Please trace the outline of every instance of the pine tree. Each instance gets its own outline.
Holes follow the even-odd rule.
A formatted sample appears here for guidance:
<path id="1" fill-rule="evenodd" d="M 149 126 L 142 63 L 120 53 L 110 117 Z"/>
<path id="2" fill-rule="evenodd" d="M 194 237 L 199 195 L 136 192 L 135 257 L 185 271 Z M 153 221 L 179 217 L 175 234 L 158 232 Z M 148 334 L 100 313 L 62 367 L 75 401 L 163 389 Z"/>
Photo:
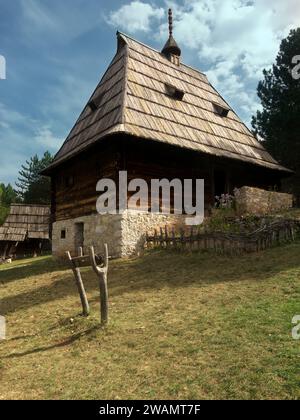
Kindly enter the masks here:
<path id="1" fill-rule="evenodd" d="M 300 28 L 291 31 L 288 37 L 282 41 L 276 61 L 271 70 L 264 70 L 264 80 L 260 81 L 258 87 L 258 95 L 261 101 L 263 110 L 257 112 L 257 115 L 253 117 L 252 123 L 255 133 L 264 139 L 264 145 L 271 154 L 282 164 L 295 171 L 295 175 L 286 180 L 284 183 L 285 188 L 290 192 L 294 193 L 300 202 L 300 79 L 293 77 L 293 71 L 295 64 L 294 57 L 300 56 Z"/>
<path id="2" fill-rule="evenodd" d="M 29 204 L 50 204 L 50 180 L 46 177 L 40 175 L 40 171 L 47 167 L 51 163 L 53 159 L 52 155 L 48 152 L 46 152 L 41 159 L 36 155 L 27 160 L 25 164 L 21 166 L 19 173 L 18 181 L 16 183 L 17 188 L 16 192 L 23 202 Z"/>

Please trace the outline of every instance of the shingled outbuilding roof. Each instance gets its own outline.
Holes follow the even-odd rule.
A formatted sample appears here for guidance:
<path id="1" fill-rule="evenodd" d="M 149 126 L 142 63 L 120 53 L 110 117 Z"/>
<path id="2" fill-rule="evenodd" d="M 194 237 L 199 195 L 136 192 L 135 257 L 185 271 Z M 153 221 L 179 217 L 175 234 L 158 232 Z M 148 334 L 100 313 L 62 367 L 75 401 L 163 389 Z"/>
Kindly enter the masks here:
<path id="1" fill-rule="evenodd" d="M 0 228 L 0 241 L 5 241 L 22 242 L 26 239 L 36 239 L 45 240 L 49 239 L 50 215 L 50 206 L 34 205 L 28 205 L 12 204 L 10 208 L 10 212 L 4 224 Z"/>
<path id="2" fill-rule="evenodd" d="M 87 148 L 101 139 L 115 133 L 123 133 L 137 137 L 161 142 L 211 155 L 243 161 L 271 169 L 289 172 L 272 157 L 210 83 L 205 74 L 180 62 L 173 62 L 165 55 L 121 33 L 117 33 L 118 47 L 117 53 L 82 113 L 55 158 L 53 163 L 46 172 Z M 177 94 L 173 96 L 170 91 Z"/>

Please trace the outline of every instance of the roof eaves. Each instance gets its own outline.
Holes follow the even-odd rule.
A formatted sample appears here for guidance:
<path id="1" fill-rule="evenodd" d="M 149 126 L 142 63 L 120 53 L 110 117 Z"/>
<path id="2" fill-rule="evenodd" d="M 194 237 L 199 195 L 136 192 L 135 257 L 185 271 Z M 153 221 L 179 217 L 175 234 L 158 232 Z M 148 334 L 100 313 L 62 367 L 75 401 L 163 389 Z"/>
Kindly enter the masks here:
<path id="1" fill-rule="evenodd" d="M 46 168 L 40 172 L 41 175 L 48 176 L 50 175 L 53 169 L 65 162 L 76 156 L 82 152 L 87 150 L 91 147 L 96 144 L 98 140 L 106 138 L 111 136 L 117 133 L 125 133 L 125 129 L 124 124 L 116 124 L 116 125 L 110 128 L 102 133 L 99 134 L 97 140 L 93 141 L 92 142 L 90 138 L 87 142 L 87 144 L 82 150 L 82 143 L 74 152 L 74 149 L 67 154 L 62 156 L 61 158 L 55 161 L 50 165 Z"/>

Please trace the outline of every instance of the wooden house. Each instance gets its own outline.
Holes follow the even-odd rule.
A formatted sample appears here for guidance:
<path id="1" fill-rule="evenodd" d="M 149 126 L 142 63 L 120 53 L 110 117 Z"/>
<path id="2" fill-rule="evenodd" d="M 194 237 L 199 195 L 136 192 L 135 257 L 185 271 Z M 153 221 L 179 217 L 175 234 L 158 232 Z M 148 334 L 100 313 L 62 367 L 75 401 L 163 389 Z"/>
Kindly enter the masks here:
<path id="1" fill-rule="evenodd" d="M 51 218 L 50 206 L 34 205 L 12 204 L 10 208 L 9 214 L 4 223 L 0 228 L 0 255 L 1 259 L 13 257 L 20 257 L 38 255 L 42 252 L 51 249 L 50 240 L 50 216 Z"/>
<path id="2" fill-rule="evenodd" d="M 279 188 L 281 179 L 289 174 L 288 170 L 279 164 L 265 149 L 208 80 L 205 74 L 181 62 L 181 51 L 173 37 L 170 20 L 170 37 L 161 52 L 143 44 L 122 33 L 117 32 L 117 51 L 112 61 L 52 163 L 43 173 L 51 177 L 52 183 L 53 249 L 54 254 L 62 254 L 67 248 L 74 252 L 77 246 L 100 245 L 108 241 L 111 254 L 120 256 L 135 253 L 138 249 L 145 231 L 166 223 L 175 223 L 176 217 L 126 211 L 123 215 L 98 215 L 96 209 L 96 184 L 100 178 L 110 178 L 117 181 L 119 171 L 128 171 L 128 179 L 141 178 L 148 182 L 154 178 L 205 179 L 205 206 L 207 213 L 214 204 L 215 196 L 245 185 L 266 188 L 275 186 Z"/>

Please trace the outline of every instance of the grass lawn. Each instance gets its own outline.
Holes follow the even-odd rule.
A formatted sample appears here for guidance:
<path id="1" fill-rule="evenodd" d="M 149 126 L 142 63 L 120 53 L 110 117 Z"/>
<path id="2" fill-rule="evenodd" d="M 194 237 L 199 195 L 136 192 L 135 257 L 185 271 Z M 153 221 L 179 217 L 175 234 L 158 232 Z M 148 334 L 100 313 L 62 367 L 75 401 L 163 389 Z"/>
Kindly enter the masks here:
<path id="1" fill-rule="evenodd" d="M 84 269 L 83 276 L 91 306 L 91 316 L 87 319 L 80 316 L 80 303 L 70 270 L 49 257 L 20 261 L 0 267 L 0 313 L 7 318 L 7 341 L 0 341 L 0 399 L 88 399 L 220 399 L 300 399 L 300 342 L 291 339 L 292 316 L 300 313 L 300 243 L 294 244 L 247 256 L 230 258 L 201 253 L 181 255 L 175 252 L 153 251 L 138 259 L 110 262 L 109 280 L 111 321 L 107 329 L 99 329 L 99 297 L 96 279 L 92 270 Z"/>

